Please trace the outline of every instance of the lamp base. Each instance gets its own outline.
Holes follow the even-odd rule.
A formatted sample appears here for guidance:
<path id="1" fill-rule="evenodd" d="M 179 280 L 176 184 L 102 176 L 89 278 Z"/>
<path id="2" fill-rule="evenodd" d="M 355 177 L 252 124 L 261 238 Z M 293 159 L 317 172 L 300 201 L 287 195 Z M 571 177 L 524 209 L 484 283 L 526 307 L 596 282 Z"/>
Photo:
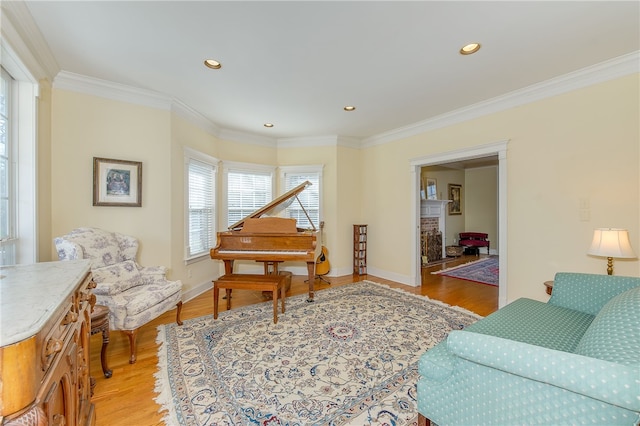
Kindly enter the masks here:
<path id="1" fill-rule="evenodd" d="M 608 257 L 607 260 L 608 261 L 607 266 L 607 274 L 609 275 L 613 275 L 613 259 L 612 257 Z"/>

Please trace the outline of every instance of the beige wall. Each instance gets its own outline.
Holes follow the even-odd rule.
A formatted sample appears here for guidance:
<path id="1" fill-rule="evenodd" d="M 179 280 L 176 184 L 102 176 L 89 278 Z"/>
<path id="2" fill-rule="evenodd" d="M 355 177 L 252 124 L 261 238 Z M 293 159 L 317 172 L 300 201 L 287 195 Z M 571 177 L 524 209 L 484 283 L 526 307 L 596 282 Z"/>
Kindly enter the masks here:
<path id="1" fill-rule="evenodd" d="M 508 192 L 507 247 L 503 247 L 508 260 L 507 301 L 523 296 L 545 300 L 542 282 L 551 279 L 557 271 L 604 272 L 605 260 L 585 255 L 595 227 L 621 227 L 629 229 L 633 247 L 640 251 L 639 188 L 639 78 L 637 74 L 585 88 L 388 144 L 372 147 L 363 151 L 363 163 L 367 165 L 363 173 L 363 203 L 364 219 L 371 225 L 369 262 L 381 273 L 399 280 L 408 280 L 411 274 L 410 260 L 412 227 L 410 203 L 411 191 L 411 176 L 408 165 L 411 159 L 423 157 L 508 139 L 507 170 Z M 616 274 L 638 276 L 640 269 L 638 260 L 616 262 Z M 590 205 L 590 221 L 580 221 L 579 202 L 583 198 Z"/>
<path id="2" fill-rule="evenodd" d="M 172 176 L 171 197 L 171 224 L 170 228 L 171 238 L 171 267 L 173 271 L 173 276 L 182 280 L 183 284 L 183 291 L 186 295 L 185 301 L 193 296 L 192 292 L 203 283 L 210 284 L 213 274 L 217 276 L 220 272 L 220 268 L 210 259 L 205 258 L 187 265 L 185 261 L 185 248 L 187 244 L 185 240 L 185 231 L 186 227 L 185 208 L 186 199 L 184 175 L 185 175 L 184 152 L 185 147 L 193 149 L 214 158 L 218 158 L 220 142 L 211 135 L 174 114 L 171 119 L 171 171 Z"/>
<path id="3" fill-rule="evenodd" d="M 37 109 L 38 122 L 37 125 L 37 183 L 38 187 L 37 202 L 37 242 L 38 240 L 37 257 L 38 261 L 44 261 L 57 260 L 57 254 L 52 253 L 52 213 L 51 168 L 52 164 L 51 159 L 51 116 L 52 100 L 51 83 L 47 80 L 41 80 L 39 83 L 39 93 Z"/>
<path id="4" fill-rule="evenodd" d="M 346 275 L 352 272 L 352 225 L 360 221 L 360 171 L 359 150 L 334 145 L 328 146 L 285 148 L 278 149 L 278 165 L 285 166 L 323 165 L 323 170 L 321 218 L 325 223 L 322 242 L 318 236 L 318 247 L 322 244 L 327 247 L 329 254 L 330 276 Z"/>
<path id="5" fill-rule="evenodd" d="M 172 216 L 171 220 L 172 248 L 172 267 L 175 272 L 175 276 L 183 280 L 183 291 L 186 295 L 186 299 L 197 295 L 198 290 L 211 285 L 211 280 L 222 274 L 224 270 L 222 263 L 206 257 L 186 264 L 184 260 L 186 243 L 185 238 L 186 221 L 184 208 L 186 199 L 184 176 L 185 172 L 184 155 L 184 148 L 190 148 L 213 157 L 219 161 L 218 182 L 223 180 L 223 161 L 229 161 L 259 164 L 276 165 L 276 148 L 257 145 L 251 145 L 219 139 L 184 119 L 173 114 L 171 122 L 172 164 Z M 218 209 L 217 222 L 218 231 L 226 231 L 226 224 Z M 218 192 L 218 203 L 222 195 Z"/>
<path id="6" fill-rule="evenodd" d="M 219 159 L 277 165 L 300 165 L 323 164 L 323 217 L 327 224 L 324 241 L 329 249 L 333 276 L 351 273 L 353 223 L 369 224 L 368 266 L 371 274 L 403 282 L 410 282 L 413 222 L 410 160 L 509 139 L 507 159 L 508 198 L 507 237 L 507 300 L 523 296 L 546 300 L 541 283 L 560 271 L 604 272 L 605 260 L 585 255 L 594 227 L 627 227 L 634 249 L 640 251 L 640 175 L 638 75 L 633 75 L 387 144 L 358 149 L 340 146 L 273 148 L 220 140 L 168 111 L 123 103 L 58 89 L 51 91 L 51 134 L 50 225 L 52 237 L 80 226 L 97 226 L 135 235 L 142 241 L 140 263 L 170 265 L 172 277 L 184 280 L 186 292 L 206 283 L 219 272 L 209 259 L 190 265 L 184 265 L 184 215 L 183 146 L 189 146 Z M 143 162 L 143 208 L 92 207 L 92 158 L 96 156 Z M 639 260 L 616 261 L 616 274 L 639 276 Z M 580 221 L 579 202 L 587 200 L 591 220 Z M 438 178 L 438 192 L 446 193 L 446 183 L 454 178 Z M 41 176 L 40 199 L 47 203 L 48 193 Z M 473 185 L 467 175 L 463 187 Z M 45 211 L 41 223 L 47 220 Z"/>
<path id="7" fill-rule="evenodd" d="M 362 172 L 362 166 L 360 151 L 352 148 L 338 147 L 338 156 L 337 165 L 338 173 L 335 187 L 333 191 L 336 197 L 335 206 L 335 220 L 336 226 L 332 235 L 335 242 L 332 246 L 332 251 L 329 256 L 332 263 L 332 275 L 345 275 L 353 273 L 353 235 L 353 224 L 366 224 L 365 213 L 361 210 L 363 193 L 362 187 L 365 183 L 361 180 Z"/>
<path id="8" fill-rule="evenodd" d="M 102 228 L 137 236 L 141 243 L 138 260 L 144 265 L 172 265 L 172 234 L 166 230 L 171 229 L 172 176 L 170 142 L 170 113 L 166 111 L 114 101 L 69 91 L 54 89 L 52 95 L 51 160 L 51 227 L 53 236 L 62 235 L 77 227 L 86 226 Z M 93 157 L 98 157 L 142 162 L 142 207 L 93 207 Z"/>
<path id="9" fill-rule="evenodd" d="M 493 252 L 499 250 L 498 217 L 498 172 L 497 167 L 483 167 L 481 168 L 469 169 L 465 171 L 465 185 L 463 189 L 464 202 L 465 232 L 483 232 L 489 234 L 490 247 Z"/>

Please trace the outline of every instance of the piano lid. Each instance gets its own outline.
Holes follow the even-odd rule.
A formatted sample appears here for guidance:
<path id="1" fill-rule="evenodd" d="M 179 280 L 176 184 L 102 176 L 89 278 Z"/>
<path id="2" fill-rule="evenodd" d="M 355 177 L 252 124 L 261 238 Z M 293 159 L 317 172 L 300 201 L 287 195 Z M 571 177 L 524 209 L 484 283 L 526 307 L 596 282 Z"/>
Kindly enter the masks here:
<path id="1" fill-rule="evenodd" d="M 259 218 L 266 214 L 270 214 L 274 215 L 285 209 L 287 207 L 295 200 L 297 200 L 306 216 L 314 231 L 316 231 L 315 226 L 311 220 L 306 210 L 298 198 L 298 194 L 311 185 L 311 182 L 305 180 L 305 182 L 292 189 L 269 203 L 261 208 L 248 215 L 241 220 L 228 227 L 229 230 L 238 230 L 242 229 L 246 220 L 250 218 Z"/>

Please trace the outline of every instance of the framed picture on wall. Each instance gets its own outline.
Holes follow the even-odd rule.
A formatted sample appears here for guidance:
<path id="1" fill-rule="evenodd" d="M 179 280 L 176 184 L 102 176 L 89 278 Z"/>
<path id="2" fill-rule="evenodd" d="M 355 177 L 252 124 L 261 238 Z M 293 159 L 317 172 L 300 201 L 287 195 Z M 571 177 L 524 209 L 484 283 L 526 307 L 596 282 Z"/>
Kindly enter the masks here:
<path id="1" fill-rule="evenodd" d="M 142 171 L 142 163 L 140 162 L 93 157 L 93 177 L 94 181 L 93 190 L 93 206 L 118 206 L 141 207 Z"/>
<path id="2" fill-rule="evenodd" d="M 448 184 L 448 198 L 451 202 L 448 205 L 448 213 L 451 215 L 461 215 L 462 213 L 461 204 L 462 206 L 462 185 L 456 184 Z"/>
<path id="3" fill-rule="evenodd" d="M 426 178 L 426 196 L 428 200 L 437 200 L 437 196 L 436 179 L 434 178 Z"/>

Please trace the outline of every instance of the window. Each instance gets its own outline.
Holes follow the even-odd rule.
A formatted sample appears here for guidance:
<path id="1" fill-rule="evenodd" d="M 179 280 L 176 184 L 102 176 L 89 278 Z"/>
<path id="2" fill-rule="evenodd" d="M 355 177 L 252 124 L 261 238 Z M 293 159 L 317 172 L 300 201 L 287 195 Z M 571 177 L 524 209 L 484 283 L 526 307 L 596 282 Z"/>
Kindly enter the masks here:
<path id="1" fill-rule="evenodd" d="M 295 201 L 286 208 L 284 216 L 296 219 L 298 228 L 304 228 L 311 229 L 313 228 L 309 221 L 309 217 L 316 229 L 320 228 L 320 200 L 322 176 L 322 166 L 315 166 L 297 167 L 288 166 L 280 168 L 282 174 L 284 185 L 284 193 L 307 181 L 312 184 L 298 195 L 299 203 Z M 309 216 L 308 219 L 300 205 L 301 203 Z"/>
<path id="2" fill-rule="evenodd" d="M 217 160 L 204 154 L 185 148 L 185 158 L 187 206 L 186 245 L 186 260 L 193 259 L 204 255 L 208 255 L 209 251 L 215 244 L 216 228 L 215 221 L 216 202 L 215 204 Z"/>
<path id="3" fill-rule="evenodd" d="M 8 236 L 3 233 L 0 237 L 0 263 L 26 264 L 38 262 L 40 252 L 49 260 L 51 248 L 50 239 L 46 238 L 41 243 L 38 235 L 37 190 L 38 153 L 37 148 L 37 119 L 39 84 L 30 67 L 25 64 L 23 58 L 29 59 L 28 63 L 35 64 L 35 59 L 25 48 L 16 53 L 10 46 L 26 46 L 15 31 L 3 32 L 3 41 L 0 45 L 0 56 L 2 60 L 2 92 L 4 113 L 3 118 L 3 160 L 8 168 L 1 171 L 2 179 L 0 183 L 3 199 L 7 204 L 8 211 L 2 210 L 0 220 L 4 226 L 8 226 Z M 51 215 L 46 207 L 41 205 L 43 215 Z"/>
<path id="4" fill-rule="evenodd" d="M 15 206 L 15 183 L 13 165 L 13 151 L 11 143 L 12 98 L 11 88 L 14 80 L 2 67 L 1 73 L 0 102 L 0 265 L 10 265 L 16 263 Z"/>
<path id="5" fill-rule="evenodd" d="M 225 169 L 227 189 L 227 226 L 230 226 L 272 201 L 273 197 L 273 181 L 274 169 L 273 167 L 248 164 L 235 164 L 227 163 Z"/>

